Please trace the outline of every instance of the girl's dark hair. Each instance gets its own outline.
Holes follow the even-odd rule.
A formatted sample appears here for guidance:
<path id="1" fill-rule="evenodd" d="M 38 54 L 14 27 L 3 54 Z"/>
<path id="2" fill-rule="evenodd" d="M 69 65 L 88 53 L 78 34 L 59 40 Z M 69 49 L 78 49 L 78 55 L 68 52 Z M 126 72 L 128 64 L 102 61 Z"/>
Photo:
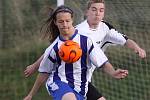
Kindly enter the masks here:
<path id="1" fill-rule="evenodd" d="M 41 29 L 41 33 L 43 34 L 42 38 L 48 38 L 50 42 L 53 42 L 57 37 L 60 33 L 58 28 L 55 24 L 56 19 L 56 15 L 61 12 L 66 12 L 71 14 L 71 17 L 73 17 L 73 12 L 70 8 L 63 5 L 58 7 L 54 10 L 51 10 L 51 12 L 49 14 L 50 17 L 47 19 Z"/>

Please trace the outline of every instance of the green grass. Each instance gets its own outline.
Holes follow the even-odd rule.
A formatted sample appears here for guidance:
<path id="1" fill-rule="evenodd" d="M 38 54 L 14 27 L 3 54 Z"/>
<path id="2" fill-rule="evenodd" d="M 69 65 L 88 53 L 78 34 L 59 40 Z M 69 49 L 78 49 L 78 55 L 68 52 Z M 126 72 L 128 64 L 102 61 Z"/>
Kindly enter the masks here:
<path id="1" fill-rule="evenodd" d="M 45 6 L 49 6 L 53 7 L 56 6 L 56 0 L 29 0 L 25 1 L 21 0 L 0 0 L 0 7 L 1 10 L 0 15 L 0 98 L 3 100 L 20 100 L 24 98 L 30 90 L 36 78 L 37 72 L 31 78 L 25 78 L 23 74 L 24 69 L 30 64 L 32 64 L 35 60 L 39 58 L 44 51 L 47 46 L 48 46 L 48 42 L 42 41 L 39 38 L 40 33 L 39 32 L 41 26 L 44 19 L 48 17 L 48 13 L 44 9 Z M 105 19 L 114 25 L 118 30 L 118 31 L 123 32 L 128 35 L 131 39 L 135 40 L 140 46 L 146 50 L 147 54 L 147 58 L 143 60 L 131 51 L 125 48 L 108 48 L 107 54 L 112 64 L 117 68 L 125 68 L 129 70 L 129 75 L 126 79 L 120 80 L 116 80 L 109 77 L 100 71 L 95 71 L 93 78 L 93 82 L 98 89 L 108 100 L 149 100 L 150 88 L 150 52 L 150 34 L 149 36 L 150 31 L 149 27 L 150 19 L 150 14 L 149 10 L 150 8 L 149 4 L 150 4 L 149 0 L 106 0 L 106 14 Z M 75 12 L 75 24 L 80 22 L 82 20 L 81 16 L 83 16 L 84 11 L 81 9 L 85 9 L 86 0 L 73 0 L 75 1 L 66 0 L 66 4 L 72 8 Z M 45 86 L 43 86 L 36 96 L 32 100 L 50 100 L 51 98 L 48 94 L 46 90 Z"/>

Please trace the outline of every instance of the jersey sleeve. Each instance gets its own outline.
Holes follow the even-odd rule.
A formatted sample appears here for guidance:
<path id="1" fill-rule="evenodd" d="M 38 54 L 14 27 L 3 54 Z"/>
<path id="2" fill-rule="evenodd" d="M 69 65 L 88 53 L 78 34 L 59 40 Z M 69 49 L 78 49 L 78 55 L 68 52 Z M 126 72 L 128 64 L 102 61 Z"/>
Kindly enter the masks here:
<path id="1" fill-rule="evenodd" d="M 88 47 L 89 51 L 89 55 L 91 63 L 97 67 L 100 67 L 107 62 L 108 62 L 108 58 L 107 58 L 102 50 L 93 42 L 91 41 L 93 40 L 89 40 L 88 43 L 88 45 L 89 49 Z"/>
<path id="2" fill-rule="evenodd" d="M 127 37 L 127 36 L 120 33 L 114 29 L 110 29 L 108 32 L 108 33 L 104 39 L 104 42 L 108 41 L 113 43 L 114 44 L 120 45 L 124 45 L 126 42 L 128 38 Z"/>
<path id="3" fill-rule="evenodd" d="M 102 47 L 101 45 L 102 50 L 106 51 L 104 50 L 110 45 L 124 45 L 126 42 L 128 38 L 127 36 L 117 31 L 113 26 L 106 22 L 104 22 L 107 28 L 107 33 L 105 37 L 102 42 Z"/>
<path id="4" fill-rule="evenodd" d="M 42 73 L 50 73 L 54 70 L 52 69 L 56 69 L 54 67 L 56 63 L 56 58 L 54 50 L 52 49 L 49 53 L 49 55 L 45 56 L 40 64 L 38 71 Z"/>
<path id="5" fill-rule="evenodd" d="M 54 45 L 55 45 L 58 40 L 58 37 L 57 37 L 54 42 L 50 44 L 48 48 L 47 47 L 44 53 L 44 58 L 43 59 L 47 57 L 52 49 Z"/>
<path id="6" fill-rule="evenodd" d="M 57 37 L 54 42 L 50 45 L 49 46 L 45 51 L 44 54 L 44 56 L 40 64 L 38 71 L 41 72 L 51 73 L 55 68 L 56 66 L 55 67 L 56 63 L 56 54 L 53 48 L 56 43 L 57 43 L 59 38 Z"/>

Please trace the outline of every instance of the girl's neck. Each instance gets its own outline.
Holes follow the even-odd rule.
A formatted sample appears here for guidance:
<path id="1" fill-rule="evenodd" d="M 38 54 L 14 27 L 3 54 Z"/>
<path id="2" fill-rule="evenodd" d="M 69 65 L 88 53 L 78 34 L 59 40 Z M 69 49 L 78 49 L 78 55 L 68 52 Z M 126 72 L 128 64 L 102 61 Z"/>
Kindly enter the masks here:
<path id="1" fill-rule="evenodd" d="M 75 32 L 75 28 L 72 28 L 71 30 L 66 33 L 64 33 L 60 34 L 64 40 L 69 40 Z"/>

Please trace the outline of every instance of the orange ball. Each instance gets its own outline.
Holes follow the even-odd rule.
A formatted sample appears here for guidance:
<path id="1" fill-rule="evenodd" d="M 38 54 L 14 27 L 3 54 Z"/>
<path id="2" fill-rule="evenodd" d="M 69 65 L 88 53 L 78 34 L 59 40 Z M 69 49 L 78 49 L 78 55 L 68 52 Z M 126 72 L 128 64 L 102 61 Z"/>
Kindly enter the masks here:
<path id="1" fill-rule="evenodd" d="M 60 46 L 59 51 L 60 52 L 58 52 L 60 57 L 64 62 L 69 63 L 73 63 L 79 60 L 82 55 L 82 50 L 77 42 L 76 42 L 69 40 L 67 41 L 66 41 Z"/>

